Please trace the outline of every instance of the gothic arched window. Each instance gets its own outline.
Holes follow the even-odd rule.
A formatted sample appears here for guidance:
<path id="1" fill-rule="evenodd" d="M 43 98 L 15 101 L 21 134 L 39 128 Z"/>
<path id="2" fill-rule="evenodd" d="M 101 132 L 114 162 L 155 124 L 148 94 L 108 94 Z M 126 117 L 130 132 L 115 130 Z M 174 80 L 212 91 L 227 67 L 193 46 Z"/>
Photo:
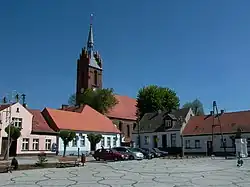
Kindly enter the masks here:
<path id="1" fill-rule="evenodd" d="M 98 77 L 96 69 L 94 72 L 94 84 L 97 85 L 98 80 L 97 79 Z"/>

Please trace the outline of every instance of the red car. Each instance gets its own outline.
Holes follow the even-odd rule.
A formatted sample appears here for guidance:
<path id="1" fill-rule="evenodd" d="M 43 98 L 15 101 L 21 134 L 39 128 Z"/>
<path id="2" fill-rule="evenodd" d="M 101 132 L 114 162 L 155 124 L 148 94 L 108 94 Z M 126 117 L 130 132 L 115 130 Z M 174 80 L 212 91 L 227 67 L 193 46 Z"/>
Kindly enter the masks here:
<path id="1" fill-rule="evenodd" d="M 93 156 L 97 161 L 102 160 L 112 160 L 116 161 L 121 160 L 126 160 L 128 159 L 128 155 L 122 154 L 114 150 L 110 149 L 100 149 L 96 150 Z"/>

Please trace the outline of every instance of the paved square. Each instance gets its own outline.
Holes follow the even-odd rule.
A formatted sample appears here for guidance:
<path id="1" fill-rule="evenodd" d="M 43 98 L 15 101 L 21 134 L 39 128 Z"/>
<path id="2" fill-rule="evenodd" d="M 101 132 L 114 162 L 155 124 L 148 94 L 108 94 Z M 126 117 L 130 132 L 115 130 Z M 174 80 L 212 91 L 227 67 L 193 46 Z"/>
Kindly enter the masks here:
<path id="1" fill-rule="evenodd" d="M 94 187 L 102 187 L 106 186 L 113 187 L 151 187 L 155 186 L 160 187 L 207 187 L 211 186 L 224 187 L 250 187 L 250 160 L 246 159 L 242 168 L 236 167 L 236 160 L 225 160 L 221 158 L 217 158 L 213 160 L 209 158 L 203 158 L 201 159 L 187 159 L 179 160 L 159 159 L 136 161 L 132 161 L 104 163 L 87 163 L 86 167 L 44 169 L 23 171 L 15 171 L 11 174 L 0 174 L 0 186 L 12 187 L 16 186 L 21 187 L 47 187 L 51 186 Z"/>

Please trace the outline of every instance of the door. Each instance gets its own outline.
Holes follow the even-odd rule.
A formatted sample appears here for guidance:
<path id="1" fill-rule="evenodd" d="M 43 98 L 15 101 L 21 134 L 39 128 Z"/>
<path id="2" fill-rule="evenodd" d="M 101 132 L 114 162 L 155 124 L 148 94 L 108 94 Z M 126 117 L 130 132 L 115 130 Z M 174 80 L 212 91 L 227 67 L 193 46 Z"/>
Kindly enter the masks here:
<path id="1" fill-rule="evenodd" d="M 155 149 L 156 148 L 158 147 L 158 140 L 157 136 L 153 136 L 153 141 L 154 145 L 153 143 Z"/>
<path id="2" fill-rule="evenodd" d="M 162 136 L 162 147 L 165 148 L 167 147 L 167 135 L 165 134 L 163 135 Z"/>
<path id="3" fill-rule="evenodd" d="M 213 151 L 212 145 L 212 141 L 207 141 L 207 155 L 210 156 L 212 155 Z"/>

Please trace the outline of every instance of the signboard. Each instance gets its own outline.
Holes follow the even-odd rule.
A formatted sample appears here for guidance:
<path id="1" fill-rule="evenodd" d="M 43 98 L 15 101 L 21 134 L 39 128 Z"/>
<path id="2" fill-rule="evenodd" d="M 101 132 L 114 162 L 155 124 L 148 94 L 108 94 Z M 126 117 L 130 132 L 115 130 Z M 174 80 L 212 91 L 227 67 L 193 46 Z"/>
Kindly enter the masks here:
<path id="1" fill-rule="evenodd" d="M 248 156 L 247 143 L 247 140 L 242 138 L 240 139 L 235 139 L 236 151 L 236 156 L 240 156 L 239 155 L 243 158 L 249 157 Z"/>

